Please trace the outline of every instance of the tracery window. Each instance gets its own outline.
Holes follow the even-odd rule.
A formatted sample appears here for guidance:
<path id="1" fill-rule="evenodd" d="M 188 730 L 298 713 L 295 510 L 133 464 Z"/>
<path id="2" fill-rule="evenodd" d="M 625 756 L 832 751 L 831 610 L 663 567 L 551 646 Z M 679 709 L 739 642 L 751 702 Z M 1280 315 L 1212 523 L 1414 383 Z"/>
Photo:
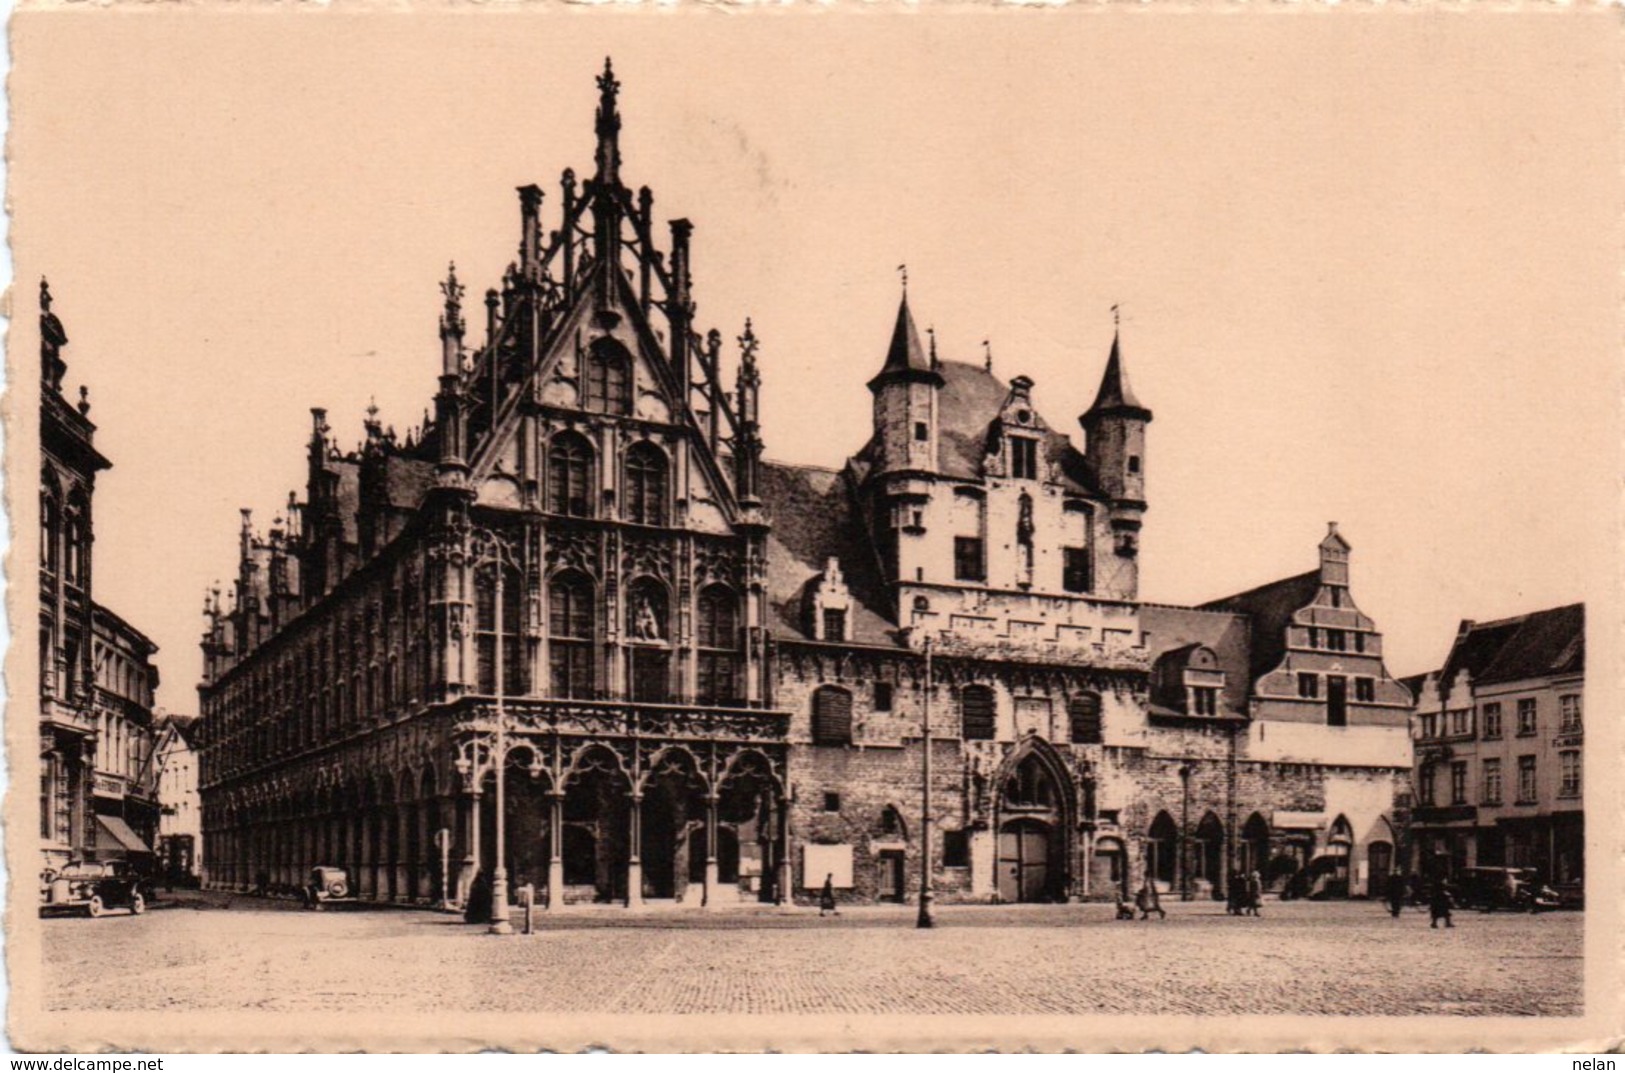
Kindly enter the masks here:
<path id="1" fill-rule="evenodd" d="M 698 602 L 698 652 L 696 694 L 700 704 L 725 704 L 737 699 L 737 670 L 736 601 L 733 592 L 722 585 L 712 585 L 701 591 Z"/>
<path id="2" fill-rule="evenodd" d="M 666 525 L 667 476 L 668 470 L 666 455 L 651 444 L 638 443 L 627 452 L 624 515 L 626 521 L 648 525 Z"/>
<path id="3" fill-rule="evenodd" d="M 476 586 L 477 685 L 480 693 L 494 696 L 497 690 L 496 663 L 498 638 L 497 605 L 497 572 L 501 570 L 501 627 L 503 692 L 506 696 L 523 695 L 525 691 L 525 669 L 523 664 L 520 632 L 523 582 L 518 573 L 502 565 L 479 571 Z"/>
<path id="4" fill-rule="evenodd" d="M 548 508 L 553 513 L 581 517 L 592 516 L 591 479 L 593 449 L 586 439 L 575 432 L 563 432 L 553 437 L 549 446 L 548 469 Z"/>
<path id="5" fill-rule="evenodd" d="M 587 360 L 584 408 L 615 414 L 624 414 L 630 412 L 630 362 L 625 350 L 611 340 L 600 340 L 590 349 Z"/>
<path id="6" fill-rule="evenodd" d="M 549 585 L 549 658 L 552 696 L 566 698 L 588 698 L 592 696 L 594 685 L 593 662 L 593 586 L 589 579 L 578 573 L 571 572 L 557 575 Z"/>

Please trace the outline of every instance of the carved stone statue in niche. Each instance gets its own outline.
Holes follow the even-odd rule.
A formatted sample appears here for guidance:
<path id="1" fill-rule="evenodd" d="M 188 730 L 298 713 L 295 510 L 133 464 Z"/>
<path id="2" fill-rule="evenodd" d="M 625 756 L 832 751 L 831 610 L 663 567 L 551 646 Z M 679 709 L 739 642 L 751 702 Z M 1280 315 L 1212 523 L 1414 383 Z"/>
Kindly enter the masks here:
<path id="1" fill-rule="evenodd" d="M 664 639 L 661 635 L 659 619 L 647 594 L 640 594 L 634 614 L 634 638 L 641 641 L 659 641 Z"/>

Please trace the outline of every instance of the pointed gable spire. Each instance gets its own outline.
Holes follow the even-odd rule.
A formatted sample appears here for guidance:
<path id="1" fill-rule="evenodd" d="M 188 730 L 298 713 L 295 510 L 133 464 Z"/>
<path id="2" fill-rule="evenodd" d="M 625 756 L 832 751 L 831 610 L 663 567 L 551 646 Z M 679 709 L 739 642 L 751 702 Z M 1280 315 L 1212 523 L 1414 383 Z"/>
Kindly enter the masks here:
<path id="1" fill-rule="evenodd" d="M 1096 398 L 1085 417 L 1102 416 L 1109 414 L 1137 417 L 1142 420 L 1151 420 L 1151 412 L 1142 406 L 1132 391 L 1121 354 L 1120 333 L 1114 325 L 1114 336 L 1108 360 Z"/>
<path id="2" fill-rule="evenodd" d="M 882 369 L 868 384 L 872 390 L 885 383 L 900 379 L 930 379 L 940 383 L 941 377 L 926 354 L 911 314 L 905 289 L 898 311 L 894 329 Z"/>
<path id="3" fill-rule="evenodd" d="M 620 161 L 618 146 L 618 135 L 621 125 L 617 104 L 617 99 L 620 83 L 615 79 L 610 56 L 606 57 L 604 71 L 596 80 L 600 91 L 600 100 L 596 118 L 597 147 L 596 162 L 598 181 L 611 188 L 618 186 L 618 168 Z"/>

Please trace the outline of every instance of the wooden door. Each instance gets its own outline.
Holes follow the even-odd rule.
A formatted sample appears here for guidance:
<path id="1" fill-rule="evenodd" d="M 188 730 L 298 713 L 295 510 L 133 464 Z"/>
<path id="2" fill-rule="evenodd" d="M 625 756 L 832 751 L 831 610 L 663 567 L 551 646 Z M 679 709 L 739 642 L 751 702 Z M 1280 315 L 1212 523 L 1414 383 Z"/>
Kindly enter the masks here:
<path id="1" fill-rule="evenodd" d="M 1049 832 L 1045 826 L 1033 820 L 1016 820 L 1004 826 L 999 835 L 998 888 L 1000 900 L 1007 902 L 1031 902 L 1043 900 L 1048 892 Z"/>
<path id="2" fill-rule="evenodd" d="M 880 875 L 879 896 L 882 901 L 899 902 L 904 901 L 905 889 L 904 854 L 896 851 L 883 851 L 879 856 Z"/>

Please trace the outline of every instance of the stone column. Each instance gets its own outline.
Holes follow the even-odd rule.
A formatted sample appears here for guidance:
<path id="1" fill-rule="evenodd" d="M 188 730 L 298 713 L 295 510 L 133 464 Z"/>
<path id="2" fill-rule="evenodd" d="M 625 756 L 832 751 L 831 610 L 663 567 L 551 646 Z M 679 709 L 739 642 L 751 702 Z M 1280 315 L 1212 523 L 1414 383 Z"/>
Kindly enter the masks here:
<path id="1" fill-rule="evenodd" d="M 716 907 L 719 881 L 718 854 L 718 797 L 714 794 L 707 794 L 705 800 L 706 804 L 705 819 L 706 847 L 706 857 L 704 867 L 704 882 L 702 898 L 702 906 L 709 909 Z"/>
<path id="2" fill-rule="evenodd" d="M 455 898 L 459 904 L 466 904 L 467 896 L 480 863 L 480 793 L 471 790 L 464 799 L 465 846 L 467 850 L 456 885 Z"/>
<path id="3" fill-rule="evenodd" d="M 778 800 L 778 844 L 777 877 L 775 885 L 775 904 L 787 905 L 792 903 L 792 879 L 789 817 L 790 813 L 790 801 L 787 796 Z"/>
<path id="4" fill-rule="evenodd" d="M 551 911 L 561 910 L 564 906 L 564 869 L 562 860 L 563 816 L 565 795 L 564 791 L 555 789 L 549 793 L 549 855 L 547 879 L 547 893 L 546 910 Z"/>
<path id="5" fill-rule="evenodd" d="M 629 794 L 629 832 L 627 876 L 626 907 L 630 909 L 642 907 L 641 826 L 641 794 Z"/>

